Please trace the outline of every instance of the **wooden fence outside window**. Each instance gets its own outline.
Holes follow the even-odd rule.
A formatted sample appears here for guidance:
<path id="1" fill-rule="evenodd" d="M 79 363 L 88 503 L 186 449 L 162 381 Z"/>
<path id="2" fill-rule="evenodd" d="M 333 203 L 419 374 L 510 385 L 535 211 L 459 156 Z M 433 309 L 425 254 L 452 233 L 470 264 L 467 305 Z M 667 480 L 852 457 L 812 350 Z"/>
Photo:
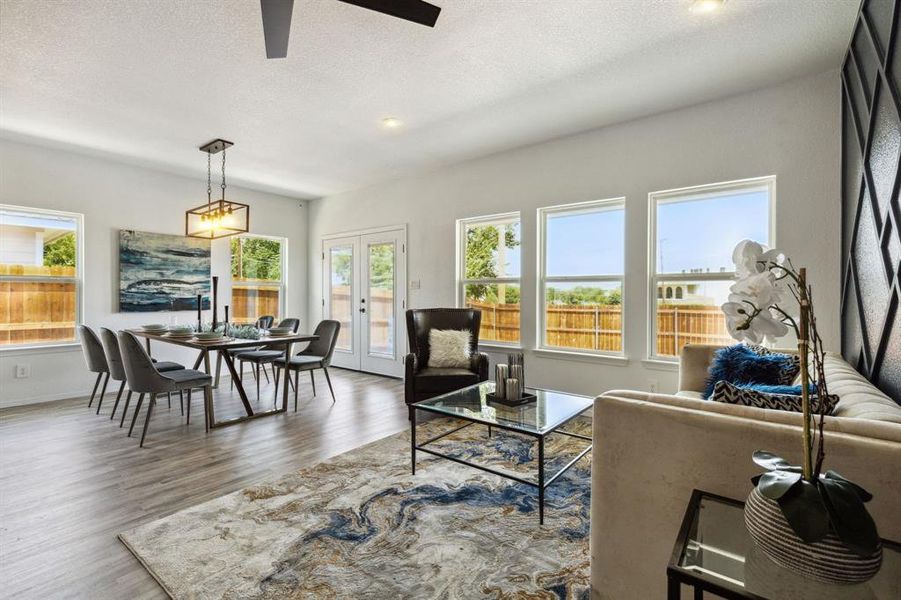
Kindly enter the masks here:
<path id="1" fill-rule="evenodd" d="M 596 305 L 551 305 L 547 307 L 545 320 L 547 328 L 546 345 L 552 347 L 605 352 L 622 352 L 622 310 L 620 306 Z M 729 344 L 730 338 L 725 327 L 725 321 L 722 311 L 717 306 L 661 304 L 657 312 L 657 355 L 676 356 L 686 343 Z M 500 304 L 469 301 L 466 306 L 482 310 L 482 323 L 480 337 L 482 341 L 514 342 L 518 340 L 521 321 L 520 306 L 515 304 Z"/>

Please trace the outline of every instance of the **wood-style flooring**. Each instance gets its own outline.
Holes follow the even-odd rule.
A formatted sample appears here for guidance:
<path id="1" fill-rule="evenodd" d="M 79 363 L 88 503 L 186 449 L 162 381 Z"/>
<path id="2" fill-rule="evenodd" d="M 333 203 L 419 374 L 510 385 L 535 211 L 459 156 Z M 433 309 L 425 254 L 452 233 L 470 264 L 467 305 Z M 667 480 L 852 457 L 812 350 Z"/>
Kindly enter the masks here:
<path id="1" fill-rule="evenodd" d="M 144 409 L 132 438 L 126 438 L 128 419 L 123 430 L 109 418 L 115 395 L 108 392 L 99 416 L 84 398 L 0 410 L 0 598 L 79 598 L 102 599 L 165 598 L 165 593 L 115 536 L 121 531 L 338 454 L 408 428 L 402 381 L 332 368 L 330 372 L 337 400 L 333 405 L 322 371 L 316 372 L 317 397 L 313 397 L 308 374 L 301 375 L 299 412 L 293 412 L 293 395 L 287 413 L 204 432 L 201 394 L 195 393 L 190 427 L 184 424 L 175 395 L 169 410 L 164 396 L 155 409 L 144 449 L 137 447 Z M 240 402 L 225 378 L 216 393 L 217 419 L 240 412 Z M 252 404 L 268 407 L 272 404 L 272 387 L 263 385 L 263 399 L 257 404 L 252 377 L 244 376 Z"/>

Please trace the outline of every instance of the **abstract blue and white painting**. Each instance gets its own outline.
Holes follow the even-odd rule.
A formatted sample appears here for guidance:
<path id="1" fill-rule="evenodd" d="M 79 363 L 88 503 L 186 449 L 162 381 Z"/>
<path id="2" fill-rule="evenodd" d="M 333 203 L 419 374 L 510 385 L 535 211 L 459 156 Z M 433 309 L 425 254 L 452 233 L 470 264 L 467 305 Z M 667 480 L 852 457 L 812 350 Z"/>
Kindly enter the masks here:
<path id="1" fill-rule="evenodd" d="M 211 264 L 210 241 L 185 236 L 151 233 L 120 229 L 119 247 L 120 282 L 119 287 L 119 312 L 147 312 L 197 310 L 197 294 L 203 295 L 203 309 L 209 309 Z"/>

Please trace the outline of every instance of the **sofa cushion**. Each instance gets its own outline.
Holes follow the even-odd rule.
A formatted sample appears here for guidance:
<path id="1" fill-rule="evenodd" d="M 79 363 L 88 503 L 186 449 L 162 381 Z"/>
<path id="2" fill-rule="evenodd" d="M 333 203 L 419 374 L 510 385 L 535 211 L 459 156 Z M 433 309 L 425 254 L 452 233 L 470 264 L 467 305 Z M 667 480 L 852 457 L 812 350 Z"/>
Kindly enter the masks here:
<path id="1" fill-rule="evenodd" d="M 798 360 L 797 356 L 775 353 L 763 354 L 751 347 L 741 344 L 737 344 L 716 351 L 709 369 L 705 397 L 710 397 L 717 382 L 724 381 L 735 384 L 757 383 L 775 385 L 790 385 L 798 371 Z"/>
<path id="2" fill-rule="evenodd" d="M 470 360 L 471 333 L 467 330 L 440 330 L 434 329 L 429 332 L 429 354 L 428 367 L 437 368 L 463 368 L 468 367 Z"/>
<path id="3" fill-rule="evenodd" d="M 446 392 L 453 389 L 458 389 L 479 383 L 478 374 L 467 369 L 459 368 L 436 368 L 430 367 L 419 371 L 416 375 L 416 388 L 417 392 Z"/>
<path id="4" fill-rule="evenodd" d="M 710 398 L 711 401 L 722 402 L 760 408 L 798 412 L 802 412 L 802 404 L 801 387 L 794 388 L 789 386 L 761 386 L 757 385 L 743 386 L 737 386 L 725 381 L 720 381 L 715 384 L 713 393 Z M 829 393 L 826 400 L 825 414 L 831 414 L 839 400 L 838 396 Z M 814 396 L 811 403 L 814 413 L 819 413 L 819 404 Z"/>

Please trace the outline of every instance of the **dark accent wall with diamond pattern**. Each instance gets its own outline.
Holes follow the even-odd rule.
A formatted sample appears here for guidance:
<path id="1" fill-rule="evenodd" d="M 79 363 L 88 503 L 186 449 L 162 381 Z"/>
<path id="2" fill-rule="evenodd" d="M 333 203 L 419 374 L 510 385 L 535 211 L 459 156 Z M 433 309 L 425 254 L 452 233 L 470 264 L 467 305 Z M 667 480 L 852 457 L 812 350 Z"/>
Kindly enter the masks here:
<path id="1" fill-rule="evenodd" d="M 850 45 L 842 67 L 842 232 L 843 272 L 842 301 L 842 354 L 848 361 L 901 405 L 901 238 L 901 203 L 899 199 L 901 148 L 901 43 L 899 39 L 901 0 L 863 0 Z"/>

